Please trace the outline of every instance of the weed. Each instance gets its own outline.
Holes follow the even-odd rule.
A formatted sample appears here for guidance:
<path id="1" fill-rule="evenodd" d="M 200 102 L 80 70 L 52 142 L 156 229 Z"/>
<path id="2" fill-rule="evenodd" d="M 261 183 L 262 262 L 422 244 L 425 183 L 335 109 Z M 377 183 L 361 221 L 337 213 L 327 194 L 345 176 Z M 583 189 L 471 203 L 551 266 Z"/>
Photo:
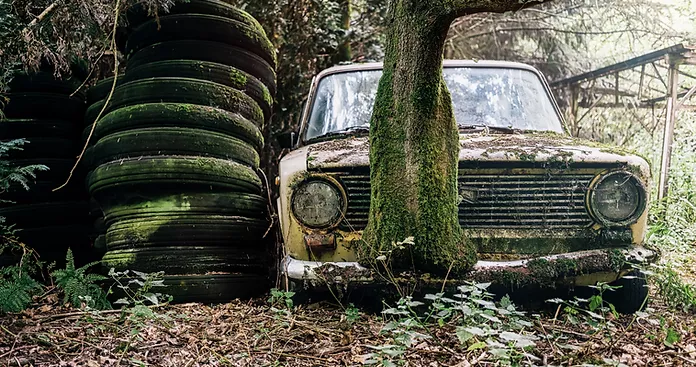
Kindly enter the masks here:
<path id="1" fill-rule="evenodd" d="M 99 262 L 93 262 L 79 268 L 75 268 L 74 259 L 71 249 L 68 249 L 66 256 L 66 268 L 54 271 L 50 274 L 55 278 L 57 288 L 64 293 L 64 298 L 63 302 L 71 304 L 74 308 L 103 309 L 109 309 L 111 306 L 106 297 L 106 294 L 97 283 L 106 279 L 104 276 L 96 274 L 88 274 L 87 270 Z"/>
<path id="2" fill-rule="evenodd" d="M 686 312 L 696 310 L 696 287 L 690 284 L 684 283 L 680 276 L 670 264 L 663 265 L 654 265 L 654 271 L 649 273 L 656 286 L 664 301 L 670 308 L 675 309 L 682 310 Z"/>
<path id="3" fill-rule="evenodd" d="M 294 304 L 292 298 L 295 294 L 295 292 L 287 291 L 282 291 L 275 288 L 270 290 L 270 296 L 267 301 L 271 306 L 279 306 L 288 310 L 293 308 Z"/>
<path id="4" fill-rule="evenodd" d="M 115 304 L 126 305 L 147 305 L 148 302 L 152 305 L 157 305 L 171 301 L 171 296 L 154 292 L 153 289 L 167 286 L 164 285 L 164 272 L 150 273 L 145 273 L 137 271 L 127 270 L 122 272 L 118 272 L 112 267 L 108 274 L 114 281 L 114 286 L 121 290 L 124 296 L 113 303 Z M 109 294 L 113 293 L 112 288 L 109 288 Z"/>
<path id="5" fill-rule="evenodd" d="M 354 304 L 350 303 L 346 308 L 344 311 L 344 316 L 346 321 L 351 325 L 358 321 L 360 317 L 360 313 L 359 309 L 354 306 Z"/>
<path id="6" fill-rule="evenodd" d="M 390 336 L 390 344 L 368 347 L 374 351 L 363 356 L 364 363 L 385 366 L 404 365 L 406 351 L 419 341 L 432 338 L 432 327 L 454 326 L 455 333 L 463 348 L 468 351 L 479 350 L 486 350 L 498 360 L 501 365 L 518 365 L 523 361 L 532 362 L 540 359 L 529 352 L 535 347 L 538 337 L 534 333 L 533 324 L 527 320 L 525 314 L 517 310 L 508 297 L 503 297 L 500 302 L 494 302 L 492 294 L 486 291 L 490 284 L 469 283 L 458 287 L 458 293 L 449 298 L 443 293 L 425 295 L 425 299 L 429 304 L 414 300 L 410 297 L 402 297 L 395 307 L 386 308 L 382 313 L 387 321 L 381 332 Z"/>
<path id="7" fill-rule="evenodd" d="M 0 268 L 0 312 L 4 313 L 11 312 L 19 312 L 24 310 L 31 302 L 33 296 L 39 293 L 42 289 L 41 285 L 30 276 L 29 268 L 25 265 L 18 266 L 11 266 Z"/>

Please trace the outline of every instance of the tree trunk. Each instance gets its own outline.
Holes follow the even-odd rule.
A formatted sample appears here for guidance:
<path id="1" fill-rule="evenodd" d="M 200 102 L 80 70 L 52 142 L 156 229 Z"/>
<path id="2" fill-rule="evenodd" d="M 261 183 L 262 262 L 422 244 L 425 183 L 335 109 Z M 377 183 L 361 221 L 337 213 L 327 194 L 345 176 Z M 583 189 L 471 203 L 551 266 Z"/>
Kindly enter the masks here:
<path id="1" fill-rule="evenodd" d="M 342 0 L 340 4 L 341 12 L 341 29 L 345 32 L 341 43 L 338 48 L 337 52 L 336 63 L 345 62 L 350 62 L 352 59 L 352 54 L 350 34 L 351 26 L 351 13 L 352 11 L 351 0 Z"/>
<path id="2" fill-rule="evenodd" d="M 444 7 L 420 0 L 391 0 L 389 7 L 389 19 L 383 75 L 379 85 L 370 130 L 371 200 L 369 220 L 360 254 L 363 262 L 370 262 L 394 249 L 393 244 L 413 236 L 414 244 L 390 253 L 391 265 L 401 269 L 413 267 L 419 270 L 443 275 L 450 271 L 454 275 L 468 271 L 476 261 L 476 249 L 463 238 L 458 219 L 458 203 L 457 180 L 459 144 L 458 129 L 453 115 L 451 97 L 442 77 L 443 50 L 448 28 L 455 15 L 446 13 Z"/>

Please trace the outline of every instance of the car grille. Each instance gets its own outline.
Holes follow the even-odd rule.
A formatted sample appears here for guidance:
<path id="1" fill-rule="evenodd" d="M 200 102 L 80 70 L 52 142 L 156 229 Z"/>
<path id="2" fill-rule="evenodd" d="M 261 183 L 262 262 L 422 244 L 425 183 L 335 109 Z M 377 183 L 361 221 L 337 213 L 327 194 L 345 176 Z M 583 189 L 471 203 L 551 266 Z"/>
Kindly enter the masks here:
<path id="1" fill-rule="evenodd" d="M 593 222 L 585 207 L 585 195 L 589 184 L 595 175 L 591 174 L 562 174 L 552 175 L 547 173 L 533 174 L 476 174 L 461 169 L 458 180 L 460 196 L 462 200 L 459 206 L 459 223 L 464 228 L 507 228 L 530 229 L 579 229 L 591 226 Z M 342 228 L 349 230 L 363 230 L 367 224 L 370 201 L 370 191 L 369 174 L 345 173 L 336 173 L 347 190 L 348 208 Z"/>

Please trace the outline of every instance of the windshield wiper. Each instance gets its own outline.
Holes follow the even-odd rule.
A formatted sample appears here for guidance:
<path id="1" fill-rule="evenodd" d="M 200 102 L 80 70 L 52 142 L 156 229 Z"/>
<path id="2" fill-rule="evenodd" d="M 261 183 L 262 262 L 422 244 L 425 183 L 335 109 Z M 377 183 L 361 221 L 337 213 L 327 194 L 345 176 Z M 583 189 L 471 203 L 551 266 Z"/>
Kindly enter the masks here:
<path id="1" fill-rule="evenodd" d="M 494 126 L 490 126 L 482 124 L 470 124 L 466 125 L 460 125 L 458 130 L 479 130 L 477 129 L 486 130 L 490 130 L 500 132 L 509 133 L 511 134 L 520 132 L 522 130 L 511 127 Z"/>
<path id="2" fill-rule="evenodd" d="M 316 137 L 312 139 L 312 140 L 330 137 L 341 135 L 356 133 L 369 133 L 369 127 L 365 126 L 353 126 L 344 129 L 330 132 L 327 133 Z"/>

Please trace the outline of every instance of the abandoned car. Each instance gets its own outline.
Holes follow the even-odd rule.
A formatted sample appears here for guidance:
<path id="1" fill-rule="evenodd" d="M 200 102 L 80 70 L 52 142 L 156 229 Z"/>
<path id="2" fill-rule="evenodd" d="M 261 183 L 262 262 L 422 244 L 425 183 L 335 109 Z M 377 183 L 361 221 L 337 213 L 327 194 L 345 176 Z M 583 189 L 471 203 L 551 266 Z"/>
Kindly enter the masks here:
<path id="1" fill-rule="evenodd" d="M 632 265 L 652 260 L 657 253 L 642 246 L 646 229 L 650 169 L 647 162 L 640 157 L 612 148 L 572 138 L 565 133 L 562 116 L 545 80 L 539 71 L 525 64 L 487 61 L 445 61 L 443 73 L 452 97 L 455 118 L 460 128 L 460 142 L 458 187 L 460 196 L 459 221 L 467 238 L 478 245 L 478 262 L 471 273 L 471 279 L 499 283 L 512 287 L 521 287 L 533 282 L 551 287 L 592 285 L 598 282 L 618 282 L 624 286 L 616 291 L 625 311 L 632 312 L 639 308 L 647 293 L 642 277 L 622 277 L 632 272 Z M 341 277 L 363 274 L 345 269 L 364 269 L 358 264 L 353 244 L 367 225 L 370 200 L 369 148 L 368 143 L 369 123 L 381 73 L 381 63 L 339 66 L 323 71 L 313 80 L 297 138 L 289 139 L 291 151 L 280 161 L 278 183 L 280 195 L 277 204 L 286 256 L 281 268 L 289 283 L 306 286 L 321 284 L 322 278 L 319 272 L 328 266 L 342 270 Z"/>

